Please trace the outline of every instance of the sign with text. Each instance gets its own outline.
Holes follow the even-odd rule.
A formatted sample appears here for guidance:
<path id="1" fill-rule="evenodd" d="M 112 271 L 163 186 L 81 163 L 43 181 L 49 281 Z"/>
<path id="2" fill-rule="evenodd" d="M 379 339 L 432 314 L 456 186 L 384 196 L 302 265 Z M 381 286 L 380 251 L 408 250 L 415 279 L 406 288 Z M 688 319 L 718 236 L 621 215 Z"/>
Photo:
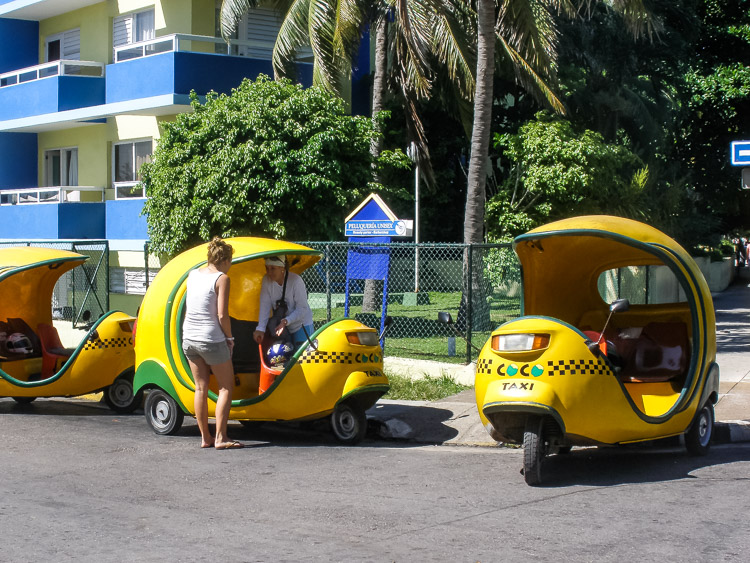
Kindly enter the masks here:
<path id="1" fill-rule="evenodd" d="M 347 220 L 345 227 L 345 236 L 352 237 L 350 236 L 372 237 L 376 236 L 391 237 L 400 237 L 411 236 L 412 232 L 412 221 L 398 220 Z"/>
<path id="2" fill-rule="evenodd" d="M 731 164 L 737 166 L 746 166 L 750 165 L 750 141 L 735 141 L 731 143 Z"/>

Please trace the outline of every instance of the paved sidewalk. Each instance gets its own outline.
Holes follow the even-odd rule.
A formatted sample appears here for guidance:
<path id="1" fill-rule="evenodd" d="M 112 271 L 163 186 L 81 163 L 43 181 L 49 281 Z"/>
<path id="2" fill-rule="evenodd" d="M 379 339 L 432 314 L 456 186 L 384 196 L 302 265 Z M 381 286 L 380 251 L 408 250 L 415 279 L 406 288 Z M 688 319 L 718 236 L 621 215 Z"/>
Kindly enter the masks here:
<path id="1" fill-rule="evenodd" d="M 714 296 L 717 330 L 717 362 L 720 368 L 720 398 L 715 408 L 716 424 L 714 435 L 714 443 L 750 442 L 750 281 L 741 278 L 726 290 Z M 377 424 L 382 435 L 426 444 L 497 445 L 489 436 L 481 424 L 477 411 L 473 388 L 454 396 L 434 402 L 380 400 L 367 414 Z M 423 362 L 414 367 L 418 376 L 431 371 L 429 365 Z M 436 364 L 433 375 L 440 375 L 445 368 L 442 364 Z"/>

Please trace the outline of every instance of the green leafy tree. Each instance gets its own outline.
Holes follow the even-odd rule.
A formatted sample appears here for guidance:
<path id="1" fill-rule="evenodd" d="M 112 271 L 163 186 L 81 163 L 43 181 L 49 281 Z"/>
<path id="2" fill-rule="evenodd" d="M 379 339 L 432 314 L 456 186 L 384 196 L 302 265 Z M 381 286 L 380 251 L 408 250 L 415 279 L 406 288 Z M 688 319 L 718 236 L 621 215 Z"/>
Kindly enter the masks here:
<path id="1" fill-rule="evenodd" d="M 495 240 L 510 241 L 513 237 L 548 221 L 575 215 L 606 213 L 642 218 L 642 197 L 649 173 L 639 158 L 622 145 L 606 143 L 600 134 L 589 130 L 577 132 L 568 120 L 539 113 L 534 120 L 524 124 L 516 135 L 495 135 L 495 145 L 501 147 L 510 173 L 487 205 L 488 235 Z"/>
<path id="2" fill-rule="evenodd" d="M 176 121 L 166 123 L 152 161 L 142 167 L 142 180 L 149 198 L 144 207 L 152 249 L 170 255 L 214 236 L 254 235 L 316 240 L 333 238 L 340 233 L 346 212 L 372 189 L 370 143 L 375 131 L 369 118 L 348 116 L 342 100 L 320 88 L 305 89 L 286 80 L 275 81 L 261 75 L 255 82 L 246 80 L 229 95 L 209 95 L 203 105 L 192 95 L 192 112 L 178 115 Z M 382 159 L 392 164 L 402 164 L 405 157 L 387 152 Z"/>

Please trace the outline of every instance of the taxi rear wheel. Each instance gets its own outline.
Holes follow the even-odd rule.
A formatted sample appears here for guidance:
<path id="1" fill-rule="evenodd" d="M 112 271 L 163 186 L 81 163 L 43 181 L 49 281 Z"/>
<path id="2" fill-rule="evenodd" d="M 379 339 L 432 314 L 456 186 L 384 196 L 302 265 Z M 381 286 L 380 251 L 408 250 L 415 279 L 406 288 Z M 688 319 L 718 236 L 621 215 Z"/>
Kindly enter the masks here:
<path id="1" fill-rule="evenodd" d="M 525 480 L 527 484 L 533 486 L 541 484 L 542 480 L 542 467 L 544 458 L 547 452 L 547 439 L 545 435 L 544 417 L 530 416 L 527 420 L 524 433 L 523 447 L 524 453 L 524 461 L 523 472 Z"/>
<path id="2" fill-rule="evenodd" d="M 34 401 L 37 397 L 12 397 L 14 401 L 15 401 L 19 404 L 29 404 Z"/>
<path id="3" fill-rule="evenodd" d="M 344 403 L 340 403 L 335 409 L 331 416 L 331 425 L 333 433 L 337 440 L 344 444 L 351 445 L 359 443 L 365 436 L 367 429 L 367 422 L 366 415 L 364 411 L 350 404 Z"/>
<path id="4" fill-rule="evenodd" d="M 184 414 L 173 398 L 167 393 L 160 389 L 153 389 L 148 393 L 144 408 L 146 418 L 148 423 L 156 434 L 161 435 L 173 435 L 181 428 L 184 418 Z"/>
<path id="5" fill-rule="evenodd" d="M 141 405 L 144 392 L 140 391 L 135 395 L 133 394 L 132 375 L 117 378 L 111 385 L 104 389 L 103 397 L 105 402 L 110 409 L 120 414 L 124 414 L 131 413 Z"/>
<path id="6" fill-rule="evenodd" d="M 685 435 L 685 444 L 689 454 L 696 456 L 702 456 L 708 453 L 713 432 L 714 424 L 714 412 L 713 405 L 709 402 L 704 405 L 697 413 L 692 425 Z"/>

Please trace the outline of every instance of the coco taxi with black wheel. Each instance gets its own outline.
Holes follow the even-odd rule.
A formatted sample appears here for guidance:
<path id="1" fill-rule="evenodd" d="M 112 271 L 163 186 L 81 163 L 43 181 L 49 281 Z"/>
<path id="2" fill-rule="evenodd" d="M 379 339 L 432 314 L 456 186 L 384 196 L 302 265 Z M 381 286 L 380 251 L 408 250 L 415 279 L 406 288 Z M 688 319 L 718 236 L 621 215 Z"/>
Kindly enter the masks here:
<path id="1" fill-rule="evenodd" d="M 366 433 L 366 412 L 389 388 L 388 378 L 383 374 L 383 354 L 376 331 L 354 320 L 346 318 L 332 321 L 320 327 L 308 336 L 308 341 L 297 349 L 292 349 L 285 363 L 277 365 L 267 361 L 273 348 L 271 340 L 259 345 L 252 338 L 258 323 L 260 292 L 266 257 L 284 255 L 290 271 L 300 274 L 320 260 L 320 253 L 307 247 L 282 241 L 260 238 L 239 237 L 226 240 L 235 249 L 229 275 L 231 286 L 229 311 L 235 343 L 232 359 L 236 378 L 230 417 L 252 428 L 266 421 L 302 421 L 329 418 L 334 435 L 341 443 L 352 444 L 359 442 Z M 147 291 L 138 316 L 136 339 L 136 370 L 134 388 L 147 391 L 144 408 L 148 423 L 158 435 L 175 434 L 181 427 L 185 414 L 194 415 L 194 384 L 189 366 L 181 347 L 187 279 L 189 272 L 206 264 L 207 248 L 204 244 L 178 255 L 163 267 Z M 209 416 L 214 417 L 217 398 L 215 380 L 211 377 L 209 396 Z"/>
<path id="2" fill-rule="evenodd" d="M 11 247 L 0 249 L 0 396 L 11 397 L 20 403 L 29 403 L 39 397 L 74 396 L 103 391 L 105 401 L 110 408 L 121 413 L 131 412 L 140 406 L 141 396 L 133 393 L 132 381 L 135 361 L 132 337 L 132 329 L 135 318 L 118 311 L 111 311 L 101 316 L 90 328 L 76 348 L 64 348 L 52 320 L 52 297 L 56 282 L 67 272 L 82 265 L 89 258 L 84 255 L 57 249 L 33 247 Z"/>
<path id="3" fill-rule="evenodd" d="M 628 444 L 684 434 L 688 451 L 696 456 L 708 453 L 714 422 L 714 405 L 718 399 L 719 369 L 716 363 L 715 317 L 710 291 L 695 261 L 676 242 L 658 230 L 639 222 L 610 216 L 585 216 L 554 222 L 518 237 L 513 243 L 523 271 L 523 316 L 496 328 L 477 360 L 475 392 L 480 418 L 491 435 L 499 441 L 524 444 L 523 474 L 528 485 L 539 485 L 544 479 L 543 464 L 546 456 L 570 451 L 571 446 Z"/>

